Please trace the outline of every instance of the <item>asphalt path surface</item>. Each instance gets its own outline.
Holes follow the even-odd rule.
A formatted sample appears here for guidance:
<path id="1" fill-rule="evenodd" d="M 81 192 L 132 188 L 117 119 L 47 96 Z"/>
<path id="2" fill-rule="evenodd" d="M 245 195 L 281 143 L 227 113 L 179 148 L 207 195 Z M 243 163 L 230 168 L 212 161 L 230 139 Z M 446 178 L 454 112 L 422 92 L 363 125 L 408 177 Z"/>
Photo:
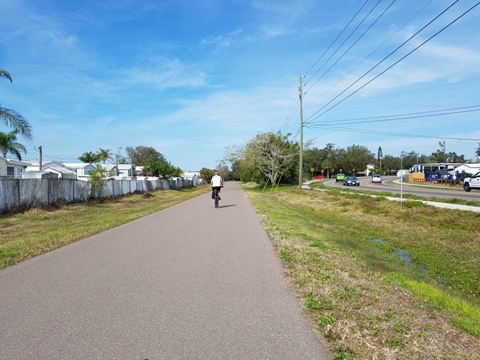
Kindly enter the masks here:
<path id="1" fill-rule="evenodd" d="M 215 209 L 209 195 L 204 195 L 175 206 L 10 267 L 0 271 L 0 359 L 223 359 L 332 359 L 301 309 L 300 303 L 287 284 L 281 263 L 253 208 L 237 184 L 228 182 L 223 190 L 219 209 Z"/>

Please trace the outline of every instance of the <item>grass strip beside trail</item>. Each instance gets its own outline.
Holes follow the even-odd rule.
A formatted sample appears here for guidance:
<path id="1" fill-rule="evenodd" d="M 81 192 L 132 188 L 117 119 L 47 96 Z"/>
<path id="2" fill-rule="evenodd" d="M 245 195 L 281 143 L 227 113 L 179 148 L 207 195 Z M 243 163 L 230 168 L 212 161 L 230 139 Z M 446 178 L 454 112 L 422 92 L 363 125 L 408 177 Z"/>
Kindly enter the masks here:
<path id="1" fill-rule="evenodd" d="M 138 194 L 92 202 L 66 205 L 43 209 L 32 209 L 22 213 L 11 215 L 4 215 L 0 217 L 0 269 L 82 239 L 172 206 L 202 194 L 210 191 L 209 187 L 205 185 L 196 187 L 174 190 L 160 190 L 153 192 L 151 197 L 147 197 L 142 194 Z"/>
<path id="2" fill-rule="evenodd" d="M 245 192 L 256 209 L 284 264 L 293 287 L 301 299 L 314 325 L 329 341 L 338 359 L 477 359 L 480 351 L 480 243 L 478 228 L 480 215 L 475 213 L 435 208 L 414 201 L 403 204 L 350 192 L 336 191 L 309 191 L 291 187 L 262 192 L 256 187 L 242 186 Z"/>

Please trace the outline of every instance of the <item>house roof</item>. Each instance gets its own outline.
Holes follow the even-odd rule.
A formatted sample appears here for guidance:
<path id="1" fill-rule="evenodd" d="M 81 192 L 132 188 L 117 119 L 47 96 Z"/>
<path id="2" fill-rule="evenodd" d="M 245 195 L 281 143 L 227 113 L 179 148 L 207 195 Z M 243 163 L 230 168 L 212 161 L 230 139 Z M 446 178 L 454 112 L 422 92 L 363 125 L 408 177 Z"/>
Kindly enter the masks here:
<path id="1" fill-rule="evenodd" d="M 133 168 L 134 170 L 137 166 L 134 164 L 118 164 L 118 169 L 121 170 L 127 170 Z"/>
<path id="2" fill-rule="evenodd" d="M 49 170 L 56 172 L 63 173 L 61 174 L 68 175 L 76 175 L 74 171 L 71 170 L 64 167 L 57 167 L 53 166 L 51 167 L 47 167 L 42 170 L 45 171 L 45 172 Z"/>
<path id="3" fill-rule="evenodd" d="M 72 169 L 82 169 L 90 166 L 94 166 L 93 164 L 87 163 L 82 163 L 78 162 L 80 163 L 63 163 L 63 166 Z"/>
<path id="4" fill-rule="evenodd" d="M 117 167 L 116 166 L 115 164 L 101 164 L 101 166 L 104 170 L 109 171 Z"/>
<path id="5" fill-rule="evenodd" d="M 474 173 L 474 174 L 480 171 L 480 163 L 477 163 L 473 164 L 462 164 L 462 165 L 455 168 L 456 171 L 461 172 Z"/>
<path id="6" fill-rule="evenodd" d="M 49 166 L 63 166 L 63 163 L 59 161 L 51 160 L 47 161 L 42 161 L 42 167 Z M 39 163 L 39 161 L 29 161 L 29 166 L 36 167 L 38 167 Z"/>
<path id="7" fill-rule="evenodd" d="M 2 158 L 6 163 L 8 165 L 15 166 L 19 166 L 28 167 L 30 164 L 27 162 L 17 160 L 13 159 L 6 158 Z"/>

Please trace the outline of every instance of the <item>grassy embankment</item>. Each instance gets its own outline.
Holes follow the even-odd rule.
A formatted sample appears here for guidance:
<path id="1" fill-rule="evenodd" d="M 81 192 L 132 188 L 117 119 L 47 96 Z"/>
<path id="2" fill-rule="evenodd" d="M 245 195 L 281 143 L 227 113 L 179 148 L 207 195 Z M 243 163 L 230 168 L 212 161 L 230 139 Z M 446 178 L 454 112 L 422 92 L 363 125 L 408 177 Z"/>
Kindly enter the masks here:
<path id="1" fill-rule="evenodd" d="M 414 200 L 401 204 L 387 200 L 383 197 L 372 197 L 348 190 L 308 191 L 294 187 L 262 192 L 258 188 L 243 186 L 245 191 L 257 210 L 284 264 L 295 291 L 299 294 L 314 325 L 328 340 L 338 359 L 480 359 L 480 214 L 476 213 L 430 207 Z"/>

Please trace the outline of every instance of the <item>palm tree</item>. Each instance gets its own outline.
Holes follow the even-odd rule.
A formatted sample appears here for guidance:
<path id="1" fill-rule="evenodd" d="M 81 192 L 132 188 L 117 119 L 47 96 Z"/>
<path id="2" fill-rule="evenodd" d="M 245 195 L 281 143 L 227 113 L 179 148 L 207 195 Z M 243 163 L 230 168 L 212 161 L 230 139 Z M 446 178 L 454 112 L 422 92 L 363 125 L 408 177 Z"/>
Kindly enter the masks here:
<path id="1" fill-rule="evenodd" d="M 17 142 L 16 135 L 19 132 L 16 130 L 7 133 L 0 132 L 0 149 L 5 159 L 8 152 L 14 155 L 19 159 L 17 160 L 22 160 L 20 152 L 21 150 L 25 155 L 27 152 L 25 146 Z"/>
<path id="2" fill-rule="evenodd" d="M 85 163 L 95 163 L 99 161 L 100 160 L 97 154 L 90 151 L 89 152 L 85 152 L 83 155 L 78 157 L 79 160 Z"/>
<path id="3" fill-rule="evenodd" d="M 0 107 L 0 120 L 5 122 L 5 124 L 15 129 L 20 134 L 24 136 L 28 139 L 32 138 L 31 126 L 27 120 L 20 114 L 13 110 Z M 6 78 L 12 82 L 12 78 L 8 72 L 0 68 L 0 77 Z"/>
<path id="4" fill-rule="evenodd" d="M 98 160 L 103 162 L 104 165 L 107 159 L 112 159 L 112 154 L 110 151 L 110 149 L 103 149 L 101 147 L 97 153 Z"/>

